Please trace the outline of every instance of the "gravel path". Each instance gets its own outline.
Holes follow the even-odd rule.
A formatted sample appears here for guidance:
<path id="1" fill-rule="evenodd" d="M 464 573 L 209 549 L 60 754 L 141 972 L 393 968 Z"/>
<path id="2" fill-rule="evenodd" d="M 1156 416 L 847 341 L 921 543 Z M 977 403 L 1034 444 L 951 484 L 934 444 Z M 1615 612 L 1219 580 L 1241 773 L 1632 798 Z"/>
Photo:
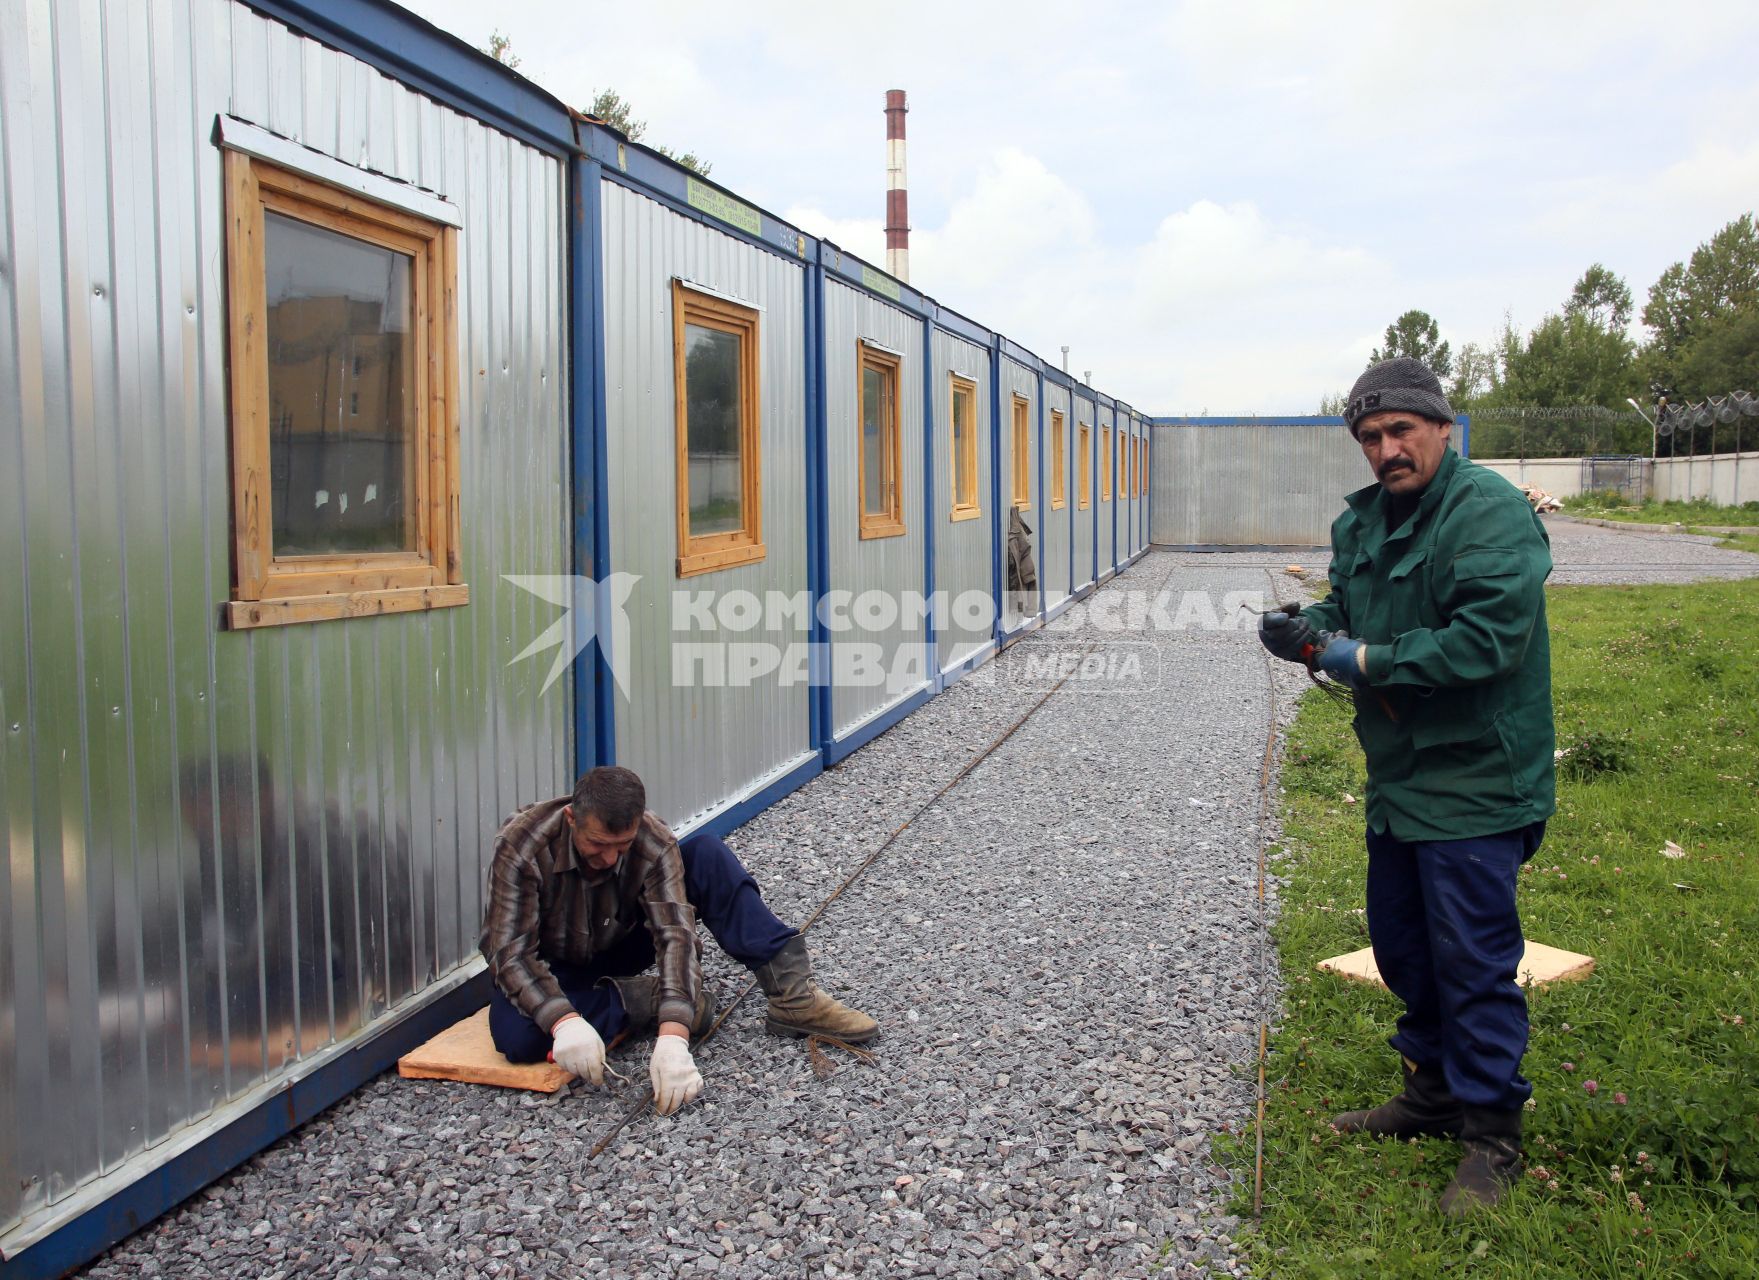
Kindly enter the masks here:
<path id="1" fill-rule="evenodd" d="M 750 997 L 698 1057 L 708 1085 L 700 1102 L 670 1120 L 641 1115 L 594 1161 L 587 1153 L 624 1111 L 620 1100 L 579 1085 L 553 1097 L 382 1077 L 91 1265 L 87 1276 L 469 1277 L 609 1275 L 844 1276 L 1179 1276 L 1233 1272 L 1227 1202 L 1239 1191 L 1210 1157 L 1215 1134 L 1250 1132 L 1258 1022 L 1279 996 L 1273 958 L 1265 951 L 1258 895 L 1259 777 L 1272 701 L 1285 720 L 1306 681 L 1286 663 L 1272 673 L 1232 593 L 1288 598 L 1287 556 L 1153 554 L 1052 628 L 1028 637 L 831 772 L 752 821 L 732 838 L 783 918 L 802 920 L 888 835 L 1042 696 L 1057 654 L 1142 659 L 1144 679 L 1069 680 L 984 762 L 914 823 L 830 909 L 809 936 L 822 980 L 882 1020 L 877 1066 L 843 1058 L 820 1080 L 800 1045 L 761 1033 L 761 997 Z M 1636 533 L 1551 521 L 1557 583 L 1683 581 L 1759 574 L 1759 557 L 1717 549 L 1711 539 Z M 707 975 L 725 1001 L 745 988 L 746 976 L 709 945 Z M 642 1081 L 646 1043 L 620 1048 L 612 1063 Z M 1291 558 L 1323 574 L 1323 552 Z"/>
<path id="2" fill-rule="evenodd" d="M 831 772 L 752 821 L 732 838 L 783 918 L 801 920 L 875 847 L 1038 699 L 1051 682 L 1044 662 L 1057 654 L 1137 655 L 1146 680 L 1070 680 L 988 759 L 916 822 L 828 911 L 809 936 L 821 979 L 882 1020 L 877 1066 L 837 1055 L 835 1075 L 818 1079 L 801 1044 L 764 1035 L 754 994 L 701 1052 L 703 1099 L 671 1120 L 641 1115 L 594 1161 L 588 1151 L 623 1112 L 618 1100 L 580 1085 L 552 1097 L 382 1077 L 90 1266 L 87 1276 L 689 1275 L 766 1276 L 1179 1276 L 1232 1271 L 1227 1175 L 1211 1161 L 1213 1135 L 1251 1125 L 1259 1016 L 1274 998 L 1257 897 L 1259 776 L 1269 710 L 1267 664 L 1243 612 L 1221 627 L 1227 592 L 1270 593 L 1270 577 L 1253 557 L 1153 555 L 1098 593 L 1129 629 L 1107 630 L 1085 609 L 1022 641 Z M 706 972 L 724 1001 L 743 990 L 747 977 L 710 944 Z M 646 1042 L 613 1053 L 613 1065 L 644 1080 Z M 1278 672 L 1285 707 L 1299 685 Z"/>
<path id="3" fill-rule="evenodd" d="M 1550 582 L 1555 585 L 1631 585 L 1645 583 L 1680 583 L 1759 576 L 1759 555 L 1718 547 L 1718 537 L 1597 526 L 1555 516 L 1544 519 L 1551 541 L 1555 568 Z"/>

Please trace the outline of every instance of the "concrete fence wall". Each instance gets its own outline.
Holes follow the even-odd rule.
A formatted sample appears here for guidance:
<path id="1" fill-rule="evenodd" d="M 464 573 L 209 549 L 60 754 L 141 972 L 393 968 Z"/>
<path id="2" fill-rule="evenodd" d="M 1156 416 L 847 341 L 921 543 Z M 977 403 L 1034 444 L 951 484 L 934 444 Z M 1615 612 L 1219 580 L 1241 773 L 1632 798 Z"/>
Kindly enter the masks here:
<path id="1" fill-rule="evenodd" d="M 1643 494 L 1658 501 L 1702 499 L 1729 506 L 1759 500 L 1759 452 L 1748 452 L 1642 460 Z M 1583 467 L 1581 458 L 1551 458 L 1547 459 L 1475 459 L 1481 465 L 1498 472 L 1515 484 L 1532 483 L 1558 498 L 1574 497 L 1583 491 Z"/>

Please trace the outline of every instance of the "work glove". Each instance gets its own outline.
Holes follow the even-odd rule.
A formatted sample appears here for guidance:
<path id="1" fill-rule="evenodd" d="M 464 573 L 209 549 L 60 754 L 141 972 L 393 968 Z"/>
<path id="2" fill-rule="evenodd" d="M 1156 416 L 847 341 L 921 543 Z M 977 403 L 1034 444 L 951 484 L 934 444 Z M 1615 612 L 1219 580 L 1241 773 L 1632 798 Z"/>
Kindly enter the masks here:
<path id="1" fill-rule="evenodd" d="M 1362 642 L 1339 633 L 1331 636 L 1318 655 L 1317 663 L 1318 669 L 1355 688 L 1364 689 L 1369 686 L 1366 665 L 1367 646 Z"/>
<path id="2" fill-rule="evenodd" d="M 1259 636 L 1266 649 L 1273 655 L 1284 660 L 1296 662 L 1304 661 L 1302 650 L 1304 646 L 1314 642 L 1315 632 L 1310 622 L 1298 613 L 1294 614 L 1278 609 L 1264 614 L 1260 617 Z"/>
<path id="3" fill-rule="evenodd" d="M 575 1013 L 559 1021 L 552 1027 L 553 1043 L 551 1055 L 556 1064 L 575 1075 L 588 1078 L 592 1084 L 602 1086 L 604 1081 L 606 1054 L 604 1043 L 596 1030 L 581 1016 Z"/>
<path id="4" fill-rule="evenodd" d="M 670 1115 L 696 1098 L 703 1087 L 703 1079 L 696 1067 L 685 1038 L 675 1035 L 657 1035 L 650 1063 L 650 1078 L 654 1094 L 656 1111 L 661 1115 Z"/>

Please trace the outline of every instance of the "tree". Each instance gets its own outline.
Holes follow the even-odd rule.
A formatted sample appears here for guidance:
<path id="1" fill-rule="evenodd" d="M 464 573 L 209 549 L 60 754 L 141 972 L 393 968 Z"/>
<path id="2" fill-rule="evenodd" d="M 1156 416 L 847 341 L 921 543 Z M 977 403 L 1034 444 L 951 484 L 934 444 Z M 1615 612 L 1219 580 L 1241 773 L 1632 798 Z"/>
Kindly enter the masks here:
<path id="1" fill-rule="evenodd" d="M 1448 388 L 1448 396 L 1451 406 L 1458 412 L 1475 400 L 1494 391 L 1499 383 L 1497 358 L 1494 350 L 1469 342 L 1462 347 L 1455 362 L 1453 379 Z"/>
<path id="2" fill-rule="evenodd" d="M 620 132 L 632 142 L 640 142 L 647 130 L 647 122 L 634 117 L 632 104 L 623 99 L 614 89 L 607 89 L 596 94 L 588 113 Z M 663 145 L 656 145 L 656 151 L 704 177 L 709 176 L 711 165 L 690 151 L 680 155 Z"/>
<path id="3" fill-rule="evenodd" d="M 1689 262 L 1676 262 L 1666 269 L 1651 288 L 1641 319 L 1655 334 L 1651 344 L 1669 365 L 1716 316 L 1759 305 L 1759 231 L 1750 212 L 1726 225 L 1693 252 Z"/>
<path id="4" fill-rule="evenodd" d="M 1407 311 L 1385 330 L 1384 348 L 1377 348 L 1371 355 L 1368 362 L 1371 366 L 1384 360 L 1403 356 L 1418 359 L 1426 365 L 1441 379 L 1447 379 L 1453 373 L 1453 363 L 1448 342 L 1439 341 L 1438 323 L 1424 311 L 1413 309 Z"/>
<path id="5" fill-rule="evenodd" d="M 1318 410 L 1319 416 L 1342 416 L 1347 405 L 1347 392 L 1339 391 L 1333 393 L 1322 395 Z"/>
<path id="6" fill-rule="evenodd" d="M 1592 405 L 1622 408 L 1625 398 L 1639 389 L 1633 344 L 1623 331 L 1602 326 L 1583 311 L 1573 314 L 1547 315 L 1518 348 L 1505 354 L 1502 385 L 1504 403 L 1549 407 Z"/>
<path id="7" fill-rule="evenodd" d="M 1628 327 L 1633 304 L 1631 292 L 1624 280 L 1599 263 L 1593 263 L 1577 282 L 1564 308 L 1564 316 L 1584 315 L 1604 330 L 1622 331 Z"/>

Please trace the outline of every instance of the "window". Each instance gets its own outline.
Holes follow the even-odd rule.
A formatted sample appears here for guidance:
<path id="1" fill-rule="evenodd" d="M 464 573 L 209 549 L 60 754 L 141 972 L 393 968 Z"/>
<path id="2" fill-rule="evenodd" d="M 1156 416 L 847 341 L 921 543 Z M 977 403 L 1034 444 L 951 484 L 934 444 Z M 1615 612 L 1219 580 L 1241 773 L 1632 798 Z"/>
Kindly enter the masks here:
<path id="1" fill-rule="evenodd" d="M 1015 508 L 1023 511 L 1031 509 L 1031 469 L 1029 421 L 1030 405 L 1023 397 L 1015 396 L 1012 401 L 1012 445 L 1011 458 L 1012 480 L 1012 503 Z"/>
<path id="2" fill-rule="evenodd" d="M 767 552 L 762 539 L 758 313 L 753 309 L 691 288 L 682 280 L 673 280 L 677 577 L 687 577 L 762 560 Z"/>
<path id="3" fill-rule="evenodd" d="M 958 521 L 977 518 L 981 513 L 978 489 L 978 452 L 976 410 L 976 383 L 953 373 L 950 377 L 952 432 L 952 503 L 951 520 Z"/>
<path id="4" fill-rule="evenodd" d="M 1067 470 L 1068 460 L 1064 413 L 1058 410 L 1051 410 L 1052 461 L 1052 510 L 1066 507 Z"/>
<path id="5" fill-rule="evenodd" d="M 225 153 L 234 566 L 233 596 L 224 615 L 231 628 L 251 628 L 468 604 L 461 563 L 456 354 L 456 232 L 453 227 L 229 148 Z"/>
<path id="6" fill-rule="evenodd" d="M 1128 498 L 1126 483 L 1127 479 L 1127 437 L 1124 431 L 1120 429 L 1117 436 L 1117 495 L 1120 501 Z"/>
<path id="7" fill-rule="evenodd" d="M 1078 430 L 1077 484 L 1078 496 L 1078 509 L 1089 509 L 1092 501 L 1092 452 L 1091 429 L 1089 424 L 1081 423 Z"/>
<path id="8" fill-rule="evenodd" d="M 1103 429 L 1103 446 L 1101 464 L 1101 501 L 1110 501 L 1112 496 L 1113 440 L 1113 428 L 1107 427 Z"/>
<path id="9" fill-rule="evenodd" d="M 901 465 L 902 461 L 899 403 L 900 358 L 896 355 L 861 343 L 859 350 L 860 396 L 860 447 L 858 457 L 858 487 L 860 502 L 860 537 L 864 539 L 896 536 L 905 533 L 902 505 Z"/>
<path id="10" fill-rule="evenodd" d="M 1136 492 L 1138 497 L 1145 496 L 1147 487 L 1147 475 L 1146 468 L 1147 458 L 1146 439 L 1139 437 L 1137 441 L 1137 487 Z"/>

